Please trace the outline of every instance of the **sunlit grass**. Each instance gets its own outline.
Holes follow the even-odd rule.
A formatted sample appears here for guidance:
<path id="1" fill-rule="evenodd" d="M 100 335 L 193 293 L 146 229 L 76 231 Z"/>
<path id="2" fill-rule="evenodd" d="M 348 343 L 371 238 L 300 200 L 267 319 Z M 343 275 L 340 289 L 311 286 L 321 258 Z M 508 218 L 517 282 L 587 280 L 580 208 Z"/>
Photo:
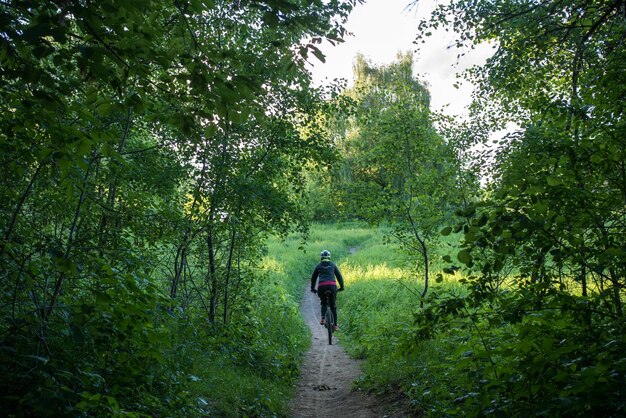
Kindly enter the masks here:
<path id="1" fill-rule="evenodd" d="M 312 226 L 306 240 L 302 236 L 294 234 L 281 239 L 273 238 L 268 241 L 261 265 L 279 284 L 286 287 L 295 300 L 306 291 L 312 271 L 319 260 L 319 253 L 323 250 L 331 251 L 333 260 L 341 270 L 345 283 L 345 291 L 338 296 L 339 320 L 343 335 L 342 342 L 351 355 L 366 359 L 364 366 L 366 373 L 362 383 L 367 387 L 368 381 L 386 384 L 405 383 L 421 364 L 421 360 L 407 357 L 403 347 L 410 345 L 414 327 L 415 315 L 419 307 L 425 278 L 423 268 L 419 268 L 421 260 L 418 256 L 405 254 L 394 241 L 389 239 L 390 229 L 383 227 L 373 228 L 368 225 L 356 223 L 340 224 L 318 224 Z M 430 292 L 455 288 L 461 276 L 442 274 L 441 256 L 454 251 L 459 237 L 447 237 L 433 249 L 430 276 Z M 431 352 L 438 352 L 435 346 Z"/>
<path id="2" fill-rule="evenodd" d="M 340 264 L 341 272 L 342 270 L 344 276 L 350 277 L 353 282 L 358 282 L 384 280 L 401 280 L 406 278 L 406 271 L 400 268 L 394 268 L 390 267 L 384 262 L 381 264 L 374 264 L 362 265 L 356 264 L 351 260 L 347 260 Z"/>
<path id="3" fill-rule="evenodd" d="M 325 249 L 330 250 L 345 279 L 345 291 L 338 295 L 338 317 L 341 330 L 341 343 L 353 357 L 364 359 L 362 366 L 363 374 L 357 385 L 363 389 L 397 393 L 401 392 L 419 408 L 425 406 L 433 410 L 462 412 L 456 402 L 458 395 L 463 393 L 464 384 L 474 383 L 466 368 L 485 366 L 467 357 L 465 353 L 471 353 L 482 361 L 490 357 L 490 341 L 509 340 L 512 327 L 491 328 L 488 342 L 481 333 L 490 326 L 484 312 L 472 312 L 453 320 L 446 319 L 446 327 L 437 331 L 437 338 L 428 339 L 420 335 L 420 316 L 428 312 L 427 308 L 468 293 L 468 288 L 459 283 L 465 276 L 458 271 L 454 274 L 444 274 L 443 256 L 448 255 L 454 261 L 459 248 L 459 236 L 446 236 L 429 247 L 429 288 L 425 299 L 421 295 L 425 282 L 425 270 L 419 254 L 407 254 L 389 237 L 390 229 L 354 224 L 313 225 L 306 243 L 301 236 L 290 236 L 283 240 L 270 240 L 264 266 L 291 289 L 289 293 L 304 293 L 313 268 L 319 261 L 319 252 Z M 564 271 L 553 271 L 553 287 L 574 295 L 581 294 L 581 284 Z M 517 270 L 510 269 L 502 272 L 503 277 L 498 286 L 503 290 L 513 290 L 529 279 L 520 277 Z M 588 283 L 588 293 L 594 292 L 596 283 Z M 506 369 L 507 363 L 497 365 Z M 426 309 L 420 308 L 423 301 Z"/>

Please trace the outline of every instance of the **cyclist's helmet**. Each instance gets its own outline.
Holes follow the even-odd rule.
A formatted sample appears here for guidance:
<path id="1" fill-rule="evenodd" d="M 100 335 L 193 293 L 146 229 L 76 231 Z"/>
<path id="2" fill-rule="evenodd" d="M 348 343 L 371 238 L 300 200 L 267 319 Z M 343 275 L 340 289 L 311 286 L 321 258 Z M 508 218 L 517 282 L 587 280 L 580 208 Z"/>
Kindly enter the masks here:
<path id="1" fill-rule="evenodd" d="M 331 257 L 331 255 L 330 251 L 326 250 L 323 250 L 320 254 L 321 259 L 328 259 L 328 261 Z"/>

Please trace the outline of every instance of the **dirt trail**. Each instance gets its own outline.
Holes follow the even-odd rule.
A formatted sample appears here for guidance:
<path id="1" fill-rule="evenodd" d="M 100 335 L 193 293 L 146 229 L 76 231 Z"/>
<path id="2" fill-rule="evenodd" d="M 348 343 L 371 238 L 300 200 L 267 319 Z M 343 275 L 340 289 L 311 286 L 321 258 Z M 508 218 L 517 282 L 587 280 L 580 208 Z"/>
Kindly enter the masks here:
<path id="1" fill-rule="evenodd" d="M 387 407 L 381 404 L 379 399 L 351 389 L 353 381 L 360 375 L 360 366 L 358 361 L 350 358 L 339 344 L 342 337 L 341 330 L 333 335 L 333 345 L 329 345 L 324 327 L 319 324 L 320 316 L 320 306 L 318 297 L 309 291 L 307 286 L 301 307 L 304 318 L 311 331 L 313 340 L 311 348 L 307 354 L 301 370 L 302 374 L 295 397 L 290 404 L 293 418 L 317 417 L 363 418 L 374 417 L 386 417 L 399 416 L 385 412 Z M 337 303 L 341 305 L 341 293 Z M 341 325 L 341 313 L 339 313 L 339 322 Z"/>

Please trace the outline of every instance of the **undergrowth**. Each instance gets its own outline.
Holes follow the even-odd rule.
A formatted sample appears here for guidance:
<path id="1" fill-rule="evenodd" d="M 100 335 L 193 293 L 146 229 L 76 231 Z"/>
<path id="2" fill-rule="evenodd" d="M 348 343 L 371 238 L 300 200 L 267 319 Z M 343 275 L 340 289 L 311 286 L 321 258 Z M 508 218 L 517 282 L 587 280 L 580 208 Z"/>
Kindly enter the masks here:
<path id="1" fill-rule="evenodd" d="M 386 230 L 347 225 L 320 225 L 313 229 L 307 251 L 312 254 L 310 264 L 314 265 L 319 249 L 328 249 L 339 256 L 334 258 L 345 277 L 346 290 L 337 298 L 344 345 L 352 356 L 363 359 L 363 374 L 357 383 L 360 388 L 382 394 L 405 397 L 414 415 L 431 417 L 476 416 L 512 417 L 543 416 L 567 417 L 595 415 L 609 417 L 625 416 L 626 359 L 623 326 L 606 326 L 602 298 L 588 297 L 558 289 L 533 287 L 523 282 L 517 287 L 511 287 L 512 280 L 504 281 L 501 289 L 487 291 L 475 277 L 441 273 L 436 259 L 431 274 L 431 288 L 420 307 L 422 279 L 392 245 L 383 245 Z M 455 243 L 445 242 L 439 253 L 443 256 Z"/>
<path id="2" fill-rule="evenodd" d="M 302 239 L 295 235 L 284 240 L 272 239 L 267 245 L 265 257 L 259 262 L 259 269 L 249 290 L 238 302 L 240 306 L 229 320 L 227 328 L 217 323 L 206 323 L 206 328 L 198 327 L 197 321 L 186 321 L 181 317 L 177 331 L 172 337 L 175 342 L 166 356 L 180 373 L 168 382 L 165 392 L 176 395 L 170 398 L 169 415 L 182 417 L 193 416 L 240 417 L 285 417 L 289 415 L 288 402 L 293 395 L 302 358 L 310 343 L 310 336 L 300 314 L 299 305 L 302 294 L 302 282 L 292 277 L 303 277 L 306 266 L 306 255 L 296 249 Z"/>

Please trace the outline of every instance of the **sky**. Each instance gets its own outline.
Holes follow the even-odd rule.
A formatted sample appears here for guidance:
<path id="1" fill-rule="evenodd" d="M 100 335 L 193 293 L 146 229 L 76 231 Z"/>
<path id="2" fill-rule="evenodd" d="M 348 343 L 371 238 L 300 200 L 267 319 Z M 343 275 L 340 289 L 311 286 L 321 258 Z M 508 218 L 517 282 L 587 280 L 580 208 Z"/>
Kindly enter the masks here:
<path id="1" fill-rule="evenodd" d="M 438 0 L 420 0 L 417 6 L 407 10 L 410 0 L 366 0 L 365 4 L 357 5 L 348 18 L 346 29 L 353 34 L 346 38 L 344 43 L 334 46 L 325 42 L 320 48 L 327 58 L 324 64 L 315 59 L 311 68 L 314 82 L 317 86 L 329 83 L 336 78 L 344 78 L 352 85 L 352 66 L 355 55 L 360 52 L 374 65 L 388 64 L 394 60 L 399 52 L 413 51 L 415 60 L 414 69 L 417 77 L 428 85 L 431 93 L 431 109 L 450 115 L 467 116 L 466 107 L 470 104 L 472 86 L 464 82 L 458 90 L 452 84 L 459 82 L 455 74 L 472 65 L 483 63 L 493 50 L 487 46 L 473 50 L 464 57 L 457 61 L 458 49 L 448 47 L 454 41 L 454 34 L 450 32 L 440 31 L 434 33 L 425 44 L 419 44 L 420 51 L 416 53 L 418 46 L 414 42 L 419 21 L 430 14 Z"/>

